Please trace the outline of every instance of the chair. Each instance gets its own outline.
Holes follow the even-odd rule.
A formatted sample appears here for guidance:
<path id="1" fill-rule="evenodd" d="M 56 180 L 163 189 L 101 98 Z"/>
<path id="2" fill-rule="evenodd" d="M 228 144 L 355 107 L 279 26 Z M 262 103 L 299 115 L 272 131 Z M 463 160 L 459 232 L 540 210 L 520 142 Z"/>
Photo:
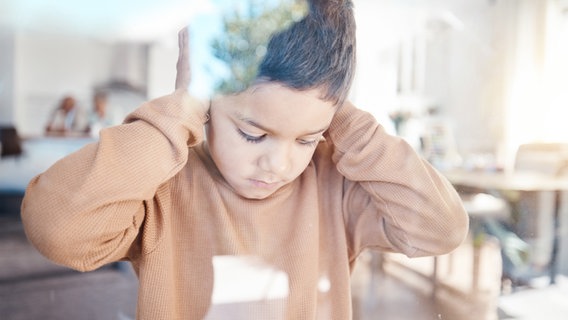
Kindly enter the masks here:
<path id="1" fill-rule="evenodd" d="M 463 189 L 460 193 L 463 204 L 470 218 L 470 236 L 472 240 L 471 244 L 476 248 L 482 246 L 488 237 L 496 239 L 500 247 L 502 272 L 501 270 L 501 289 L 503 290 L 510 285 L 514 288 L 522 283 L 521 279 L 526 266 L 528 251 L 528 244 L 521 239 L 509 226 L 508 224 L 511 219 L 511 209 L 507 201 L 499 197 L 487 193 L 479 192 L 464 192 Z M 474 260 L 475 265 L 483 262 Z"/>
<path id="2" fill-rule="evenodd" d="M 22 145 L 21 139 L 15 127 L 11 126 L 5 127 L 0 127 L 0 149 L 1 151 L 0 156 L 3 158 L 7 156 L 17 156 L 21 155 L 23 150 Z"/>
<path id="3" fill-rule="evenodd" d="M 536 192 L 522 191 L 507 195 L 514 205 L 512 209 L 514 228 L 521 238 L 530 244 L 529 261 L 535 275 L 550 267 L 553 248 L 553 238 L 557 232 L 555 224 L 555 202 L 562 200 L 556 199 L 557 195 L 554 191 L 542 192 Z M 514 167 L 515 172 L 537 173 L 552 176 L 558 176 L 568 173 L 568 143 L 527 143 L 519 146 L 516 153 Z"/>
<path id="4" fill-rule="evenodd" d="M 516 153 L 514 167 L 514 171 L 533 172 L 551 175 L 558 175 L 568 168 L 568 143 L 527 143 L 519 146 Z"/>

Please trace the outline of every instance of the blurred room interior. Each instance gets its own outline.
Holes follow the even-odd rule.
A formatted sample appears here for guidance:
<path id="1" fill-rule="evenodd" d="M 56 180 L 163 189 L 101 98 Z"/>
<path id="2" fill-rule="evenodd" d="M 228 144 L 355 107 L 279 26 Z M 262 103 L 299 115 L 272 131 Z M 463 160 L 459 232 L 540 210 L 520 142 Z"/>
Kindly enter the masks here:
<path id="1" fill-rule="evenodd" d="M 401 136 L 441 170 L 462 194 L 472 222 L 470 238 L 451 255 L 433 258 L 408 259 L 396 255 L 367 253 L 354 273 L 354 306 L 357 319 L 374 319 L 381 313 L 385 319 L 397 319 L 396 312 L 408 307 L 409 295 L 421 302 L 412 304 L 424 318 L 407 317 L 403 319 L 562 319 L 568 311 L 568 182 L 568 131 L 565 123 L 568 111 L 568 0 L 354 0 L 358 32 L 358 67 L 350 98 L 358 107 L 370 111 L 389 132 Z M 25 319 L 21 310 L 37 304 L 47 309 L 58 307 L 16 289 L 20 281 L 32 289 L 31 279 L 48 279 L 51 269 L 59 280 L 61 270 L 34 256 L 28 261 L 22 251 L 35 255 L 18 241 L 24 241 L 16 219 L 24 189 L 31 178 L 68 153 L 97 139 L 97 132 L 45 136 L 45 126 L 51 113 L 65 96 L 72 95 L 81 108 L 90 110 L 95 92 L 104 91 L 108 96 L 108 106 L 122 118 L 144 101 L 170 93 L 174 87 L 178 29 L 190 24 L 192 71 L 191 94 L 204 99 L 212 95 L 215 80 L 227 71 L 215 62 L 207 46 L 218 31 L 221 13 L 238 9 L 245 1 L 214 0 L 202 1 L 177 0 L 149 1 L 67 1 L 10 0 L 0 2 L 0 117 L 2 156 L 0 163 L 0 237 L 0 301 L 0 313 L 12 312 Z M 398 300 L 387 296 L 399 290 L 408 292 Z M 117 292 L 132 290 L 126 282 Z M 25 301 L 5 300 L 14 294 Z M 393 280 L 404 290 L 389 286 Z M 121 315 L 127 320 L 131 306 Z M 396 314 L 390 318 L 385 315 L 387 309 Z M 23 270 L 17 263 L 28 264 Z"/>

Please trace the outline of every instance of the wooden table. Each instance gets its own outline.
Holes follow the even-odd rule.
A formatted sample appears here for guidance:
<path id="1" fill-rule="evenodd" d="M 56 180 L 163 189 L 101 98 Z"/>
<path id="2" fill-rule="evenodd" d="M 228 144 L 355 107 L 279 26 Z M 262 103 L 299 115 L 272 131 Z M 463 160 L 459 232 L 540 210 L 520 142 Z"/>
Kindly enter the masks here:
<path id="1" fill-rule="evenodd" d="M 561 195 L 563 191 L 568 191 L 568 177 L 564 176 L 552 176 L 535 173 L 521 172 L 505 173 L 501 172 L 469 171 L 461 171 L 457 170 L 453 171 L 444 172 L 444 174 L 453 185 L 457 187 L 459 186 L 470 187 L 490 191 L 498 191 L 499 193 L 513 191 L 525 191 L 534 192 L 551 191 L 555 193 L 555 198 L 553 219 L 554 223 L 554 231 L 552 251 L 549 265 L 550 283 L 554 285 L 557 272 L 557 263 L 560 238 L 560 223 Z M 510 202 L 510 199 L 504 199 Z"/>

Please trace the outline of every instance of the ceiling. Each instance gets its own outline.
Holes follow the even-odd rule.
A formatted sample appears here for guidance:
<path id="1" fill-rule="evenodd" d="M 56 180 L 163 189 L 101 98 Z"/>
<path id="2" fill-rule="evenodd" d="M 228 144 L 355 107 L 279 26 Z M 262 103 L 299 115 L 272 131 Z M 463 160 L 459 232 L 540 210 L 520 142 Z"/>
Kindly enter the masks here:
<path id="1" fill-rule="evenodd" d="M 57 34 L 87 36 L 110 41 L 124 39 L 143 41 L 149 41 L 162 35 L 178 30 L 189 22 L 195 14 L 215 9 L 210 0 L 107 0 L 0 0 L 0 31 Z"/>

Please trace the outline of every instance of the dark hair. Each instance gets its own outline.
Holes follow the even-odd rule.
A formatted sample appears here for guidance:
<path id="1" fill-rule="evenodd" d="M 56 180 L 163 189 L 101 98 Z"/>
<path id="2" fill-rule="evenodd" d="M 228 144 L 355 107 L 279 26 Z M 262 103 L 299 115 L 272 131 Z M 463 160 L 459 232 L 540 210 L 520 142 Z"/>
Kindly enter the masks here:
<path id="1" fill-rule="evenodd" d="M 346 99 L 352 83 L 355 70 L 355 51 L 356 47 L 355 32 L 355 22 L 351 0 L 309 0 L 309 13 L 302 19 L 294 23 L 288 28 L 273 35 L 268 44 L 266 54 L 260 64 L 257 78 L 279 82 L 285 85 L 298 90 L 321 89 L 323 93 L 322 99 L 332 102 L 336 105 L 341 105 Z"/>

